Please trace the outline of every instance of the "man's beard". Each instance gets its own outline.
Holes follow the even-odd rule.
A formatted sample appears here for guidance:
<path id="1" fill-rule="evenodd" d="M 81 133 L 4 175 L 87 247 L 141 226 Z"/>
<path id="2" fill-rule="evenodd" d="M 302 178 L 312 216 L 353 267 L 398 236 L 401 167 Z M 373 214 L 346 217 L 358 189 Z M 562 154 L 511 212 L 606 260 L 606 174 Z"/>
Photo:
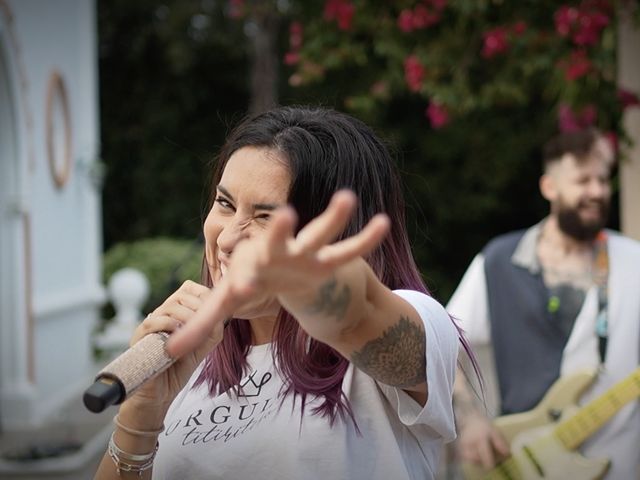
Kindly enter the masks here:
<path id="1" fill-rule="evenodd" d="M 605 227 L 608 220 L 609 208 L 609 201 L 605 200 L 597 202 L 600 208 L 600 214 L 597 219 L 586 221 L 580 217 L 579 210 L 586 203 L 581 201 L 577 206 L 573 207 L 568 206 L 560 199 L 557 212 L 558 224 L 561 231 L 567 235 L 579 241 L 585 242 L 594 240 L 598 233 Z"/>

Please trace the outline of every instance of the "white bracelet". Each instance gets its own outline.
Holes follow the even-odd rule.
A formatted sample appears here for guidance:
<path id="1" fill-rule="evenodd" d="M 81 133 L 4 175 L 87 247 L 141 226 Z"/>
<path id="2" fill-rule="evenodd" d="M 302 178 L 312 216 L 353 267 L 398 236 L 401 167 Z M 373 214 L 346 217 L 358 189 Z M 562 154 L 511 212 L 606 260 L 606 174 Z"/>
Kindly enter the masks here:
<path id="1" fill-rule="evenodd" d="M 112 432 L 108 446 L 108 453 L 115 465 L 117 474 L 119 477 L 121 472 L 130 472 L 137 473 L 140 478 L 143 472 L 151 468 L 153 464 L 159 445 L 157 441 L 153 452 L 145 454 L 131 454 L 120 449 L 115 443 L 114 439 L 114 435 Z M 132 464 L 131 461 L 140 463 Z"/>

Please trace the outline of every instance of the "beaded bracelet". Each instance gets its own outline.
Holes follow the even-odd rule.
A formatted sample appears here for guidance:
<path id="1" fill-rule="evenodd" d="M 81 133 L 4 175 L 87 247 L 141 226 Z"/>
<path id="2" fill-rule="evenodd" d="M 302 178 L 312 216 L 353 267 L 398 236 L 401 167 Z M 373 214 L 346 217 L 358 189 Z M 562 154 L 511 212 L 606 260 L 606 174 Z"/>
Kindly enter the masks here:
<path id="1" fill-rule="evenodd" d="M 116 414 L 113 419 L 114 424 L 123 431 L 132 435 L 144 437 L 155 437 L 161 434 L 165 430 L 164 424 L 160 429 L 156 430 L 146 431 L 136 430 L 126 426 L 120 423 L 118 414 Z"/>
<path id="2" fill-rule="evenodd" d="M 115 443 L 114 439 L 114 435 L 112 432 L 108 446 L 108 453 L 116 467 L 116 473 L 119 477 L 122 472 L 128 472 L 137 473 L 140 478 L 143 472 L 151 468 L 153 464 L 159 445 L 157 441 L 153 452 L 145 454 L 131 454 L 120 449 Z M 128 463 L 128 461 L 141 462 L 136 464 Z"/>

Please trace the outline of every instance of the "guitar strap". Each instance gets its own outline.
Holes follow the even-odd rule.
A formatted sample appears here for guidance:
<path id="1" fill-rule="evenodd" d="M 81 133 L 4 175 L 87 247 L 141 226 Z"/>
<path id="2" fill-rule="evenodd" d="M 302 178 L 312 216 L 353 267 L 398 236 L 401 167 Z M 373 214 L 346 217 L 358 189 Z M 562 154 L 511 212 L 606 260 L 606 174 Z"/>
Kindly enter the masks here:
<path id="1" fill-rule="evenodd" d="M 607 245 L 607 233 L 603 230 L 597 235 L 594 245 L 594 281 L 598 290 L 598 313 L 596 319 L 595 332 L 598 338 L 598 347 L 601 366 L 603 366 L 605 361 L 607 348 L 608 334 L 608 288 L 609 266 L 609 257 Z"/>

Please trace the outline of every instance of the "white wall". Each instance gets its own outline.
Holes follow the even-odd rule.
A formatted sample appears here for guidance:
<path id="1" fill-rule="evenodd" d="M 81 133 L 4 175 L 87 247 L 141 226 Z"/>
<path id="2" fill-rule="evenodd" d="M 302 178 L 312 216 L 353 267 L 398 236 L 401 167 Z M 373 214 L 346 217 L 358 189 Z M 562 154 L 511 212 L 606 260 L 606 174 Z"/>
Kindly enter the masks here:
<path id="1" fill-rule="evenodd" d="M 4 257 L 18 258 L 17 264 L 9 267 L 23 282 L 2 289 L 3 299 L 9 297 L 13 306 L 0 309 L 0 340 L 3 350 L 0 354 L 2 378 L 0 382 L 0 413 L 3 427 L 8 429 L 37 426 L 72 396 L 81 394 L 81 390 L 95 372 L 90 349 L 90 334 L 98 319 L 98 308 L 104 296 L 100 280 L 101 227 L 100 190 L 92 181 L 91 170 L 99 155 L 98 100 L 95 4 L 93 0 L 0 0 L 8 8 L 0 9 L 0 43 L 5 47 L 14 110 L 19 113 L 14 118 L 16 153 L 13 161 L 2 158 L 2 174 L 9 164 L 15 166 L 15 188 L 24 210 L 19 217 L 19 239 L 24 248 L 2 244 Z M 52 72 L 59 72 L 66 86 L 71 124 L 72 167 L 68 181 L 61 188 L 55 184 L 49 166 L 46 139 L 47 128 L 46 115 L 48 85 Z"/>

